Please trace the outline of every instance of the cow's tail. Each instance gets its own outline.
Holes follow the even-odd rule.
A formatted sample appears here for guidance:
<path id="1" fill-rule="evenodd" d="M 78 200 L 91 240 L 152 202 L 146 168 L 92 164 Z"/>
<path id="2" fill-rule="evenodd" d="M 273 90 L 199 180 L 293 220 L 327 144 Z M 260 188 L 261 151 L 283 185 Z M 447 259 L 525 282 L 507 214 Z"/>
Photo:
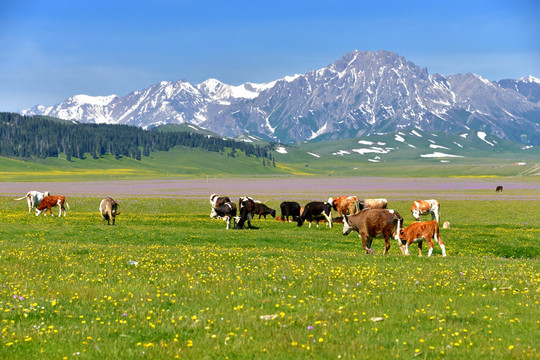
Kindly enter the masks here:
<path id="1" fill-rule="evenodd" d="M 27 197 L 26 196 L 22 196 L 24 197 L 12 199 L 12 201 L 18 201 L 23 200 Z"/>

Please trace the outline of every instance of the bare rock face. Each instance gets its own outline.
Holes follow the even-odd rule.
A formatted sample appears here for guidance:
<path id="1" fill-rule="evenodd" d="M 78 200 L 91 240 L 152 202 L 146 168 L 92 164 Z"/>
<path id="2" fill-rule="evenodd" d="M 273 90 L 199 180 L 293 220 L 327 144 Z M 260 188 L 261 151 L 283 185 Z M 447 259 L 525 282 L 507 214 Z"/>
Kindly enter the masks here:
<path id="1" fill-rule="evenodd" d="M 294 143 L 314 139 L 319 141 L 332 140 L 399 130 L 413 126 L 426 132 L 441 131 L 455 133 L 472 130 L 480 131 L 506 139 L 533 145 L 540 145 L 540 80 L 531 76 L 517 80 L 490 81 L 472 73 L 447 76 L 437 74 L 429 75 L 426 69 L 417 66 L 395 53 L 381 50 L 377 52 L 351 52 L 324 68 L 262 84 L 247 83 L 239 86 L 230 86 L 212 78 L 196 86 L 184 81 L 162 82 L 122 97 L 112 96 L 94 97 L 78 95 L 54 106 L 39 106 L 20 112 L 25 115 L 48 115 L 79 122 L 125 124 L 148 128 L 168 123 L 189 123 L 201 126 L 224 136 L 235 137 L 246 132 L 284 143 Z"/>

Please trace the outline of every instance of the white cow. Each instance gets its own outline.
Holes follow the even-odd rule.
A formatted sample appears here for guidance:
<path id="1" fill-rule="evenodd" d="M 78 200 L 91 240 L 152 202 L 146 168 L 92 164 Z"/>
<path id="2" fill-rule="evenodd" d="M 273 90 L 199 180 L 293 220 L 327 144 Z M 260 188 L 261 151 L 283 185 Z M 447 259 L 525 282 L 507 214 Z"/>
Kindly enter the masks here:
<path id="1" fill-rule="evenodd" d="M 31 213 L 33 209 L 38 207 L 41 202 L 45 197 L 50 195 L 50 193 L 48 192 L 30 191 L 26 194 L 27 195 L 20 198 L 13 199 L 13 201 L 19 201 L 25 199 L 27 200 L 28 205 L 29 213 Z"/>

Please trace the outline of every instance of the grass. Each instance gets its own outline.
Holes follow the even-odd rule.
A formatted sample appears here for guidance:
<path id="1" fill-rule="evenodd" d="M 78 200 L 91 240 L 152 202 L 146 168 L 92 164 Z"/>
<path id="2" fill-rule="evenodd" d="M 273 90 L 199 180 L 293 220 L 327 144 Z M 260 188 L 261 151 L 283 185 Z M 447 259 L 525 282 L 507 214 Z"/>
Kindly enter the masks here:
<path id="1" fill-rule="evenodd" d="M 37 217 L 26 214 L 25 204 L 14 205 L 4 196 L 0 200 L 0 327 L 0 358 L 88 359 L 101 358 L 171 358 L 194 359 L 223 358 L 259 359 L 398 358 L 484 359 L 537 358 L 538 344 L 540 281 L 540 202 L 531 200 L 524 211 L 523 200 L 473 200 L 468 202 L 449 200 L 442 202 L 442 220 L 450 220 L 452 229 L 440 229 L 449 255 L 444 259 L 436 246 L 433 257 L 419 258 L 413 245 L 410 257 L 403 257 L 393 242 L 389 256 L 382 256 L 383 240 L 374 240 L 375 256 L 364 255 L 356 235 L 341 236 L 341 225 L 310 229 L 272 220 L 254 220 L 255 230 L 226 230 L 224 221 L 210 219 L 208 201 L 175 198 L 168 200 L 141 198 L 121 198 L 124 213 L 117 218 L 117 226 L 104 226 L 96 209 L 101 199 L 73 196 L 66 218 Z M 394 201 L 391 205 L 404 216 L 406 224 L 411 223 L 408 201 Z M 267 204 L 277 209 L 281 199 L 270 198 Z"/>

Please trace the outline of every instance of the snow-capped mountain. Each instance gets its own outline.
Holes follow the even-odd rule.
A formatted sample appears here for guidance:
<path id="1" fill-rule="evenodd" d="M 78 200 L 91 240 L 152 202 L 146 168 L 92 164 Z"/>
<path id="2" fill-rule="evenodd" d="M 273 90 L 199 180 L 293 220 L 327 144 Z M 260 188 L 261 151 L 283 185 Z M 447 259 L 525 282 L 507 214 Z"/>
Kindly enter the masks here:
<path id="1" fill-rule="evenodd" d="M 124 96 L 91 97 L 82 95 L 75 96 L 60 104 L 49 107 L 39 106 L 20 112 L 26 115 L 47 115 L 84 122 L 128 124 L 147 128 L 166 123 L 189 123 L 199 125 L 222 135 L 234 137 L 246 132 L 285 143 L 294 143 L 313 139 L 321 141 L 396 131 L 413 126 L 428 132 L 441 131 L 456 133 L 472 130 L 480 131 L 503 138 L 535 145 L 540 144 L 540 81 L 532 76 L 517 80 L 504 80 L 493 82 L 471 73 L 448 76 L 429 75 L 426 69 L 417 66 L 395 53 L 381 50 L 377 52 L 349 52 L 337 61 L 323 68 L 300 75 L 289 76 L 266 84 L 247 83 L 239 86 L 230 86 L 212 78 L 196 86 L 184 81 L 162 82 Z"/>

